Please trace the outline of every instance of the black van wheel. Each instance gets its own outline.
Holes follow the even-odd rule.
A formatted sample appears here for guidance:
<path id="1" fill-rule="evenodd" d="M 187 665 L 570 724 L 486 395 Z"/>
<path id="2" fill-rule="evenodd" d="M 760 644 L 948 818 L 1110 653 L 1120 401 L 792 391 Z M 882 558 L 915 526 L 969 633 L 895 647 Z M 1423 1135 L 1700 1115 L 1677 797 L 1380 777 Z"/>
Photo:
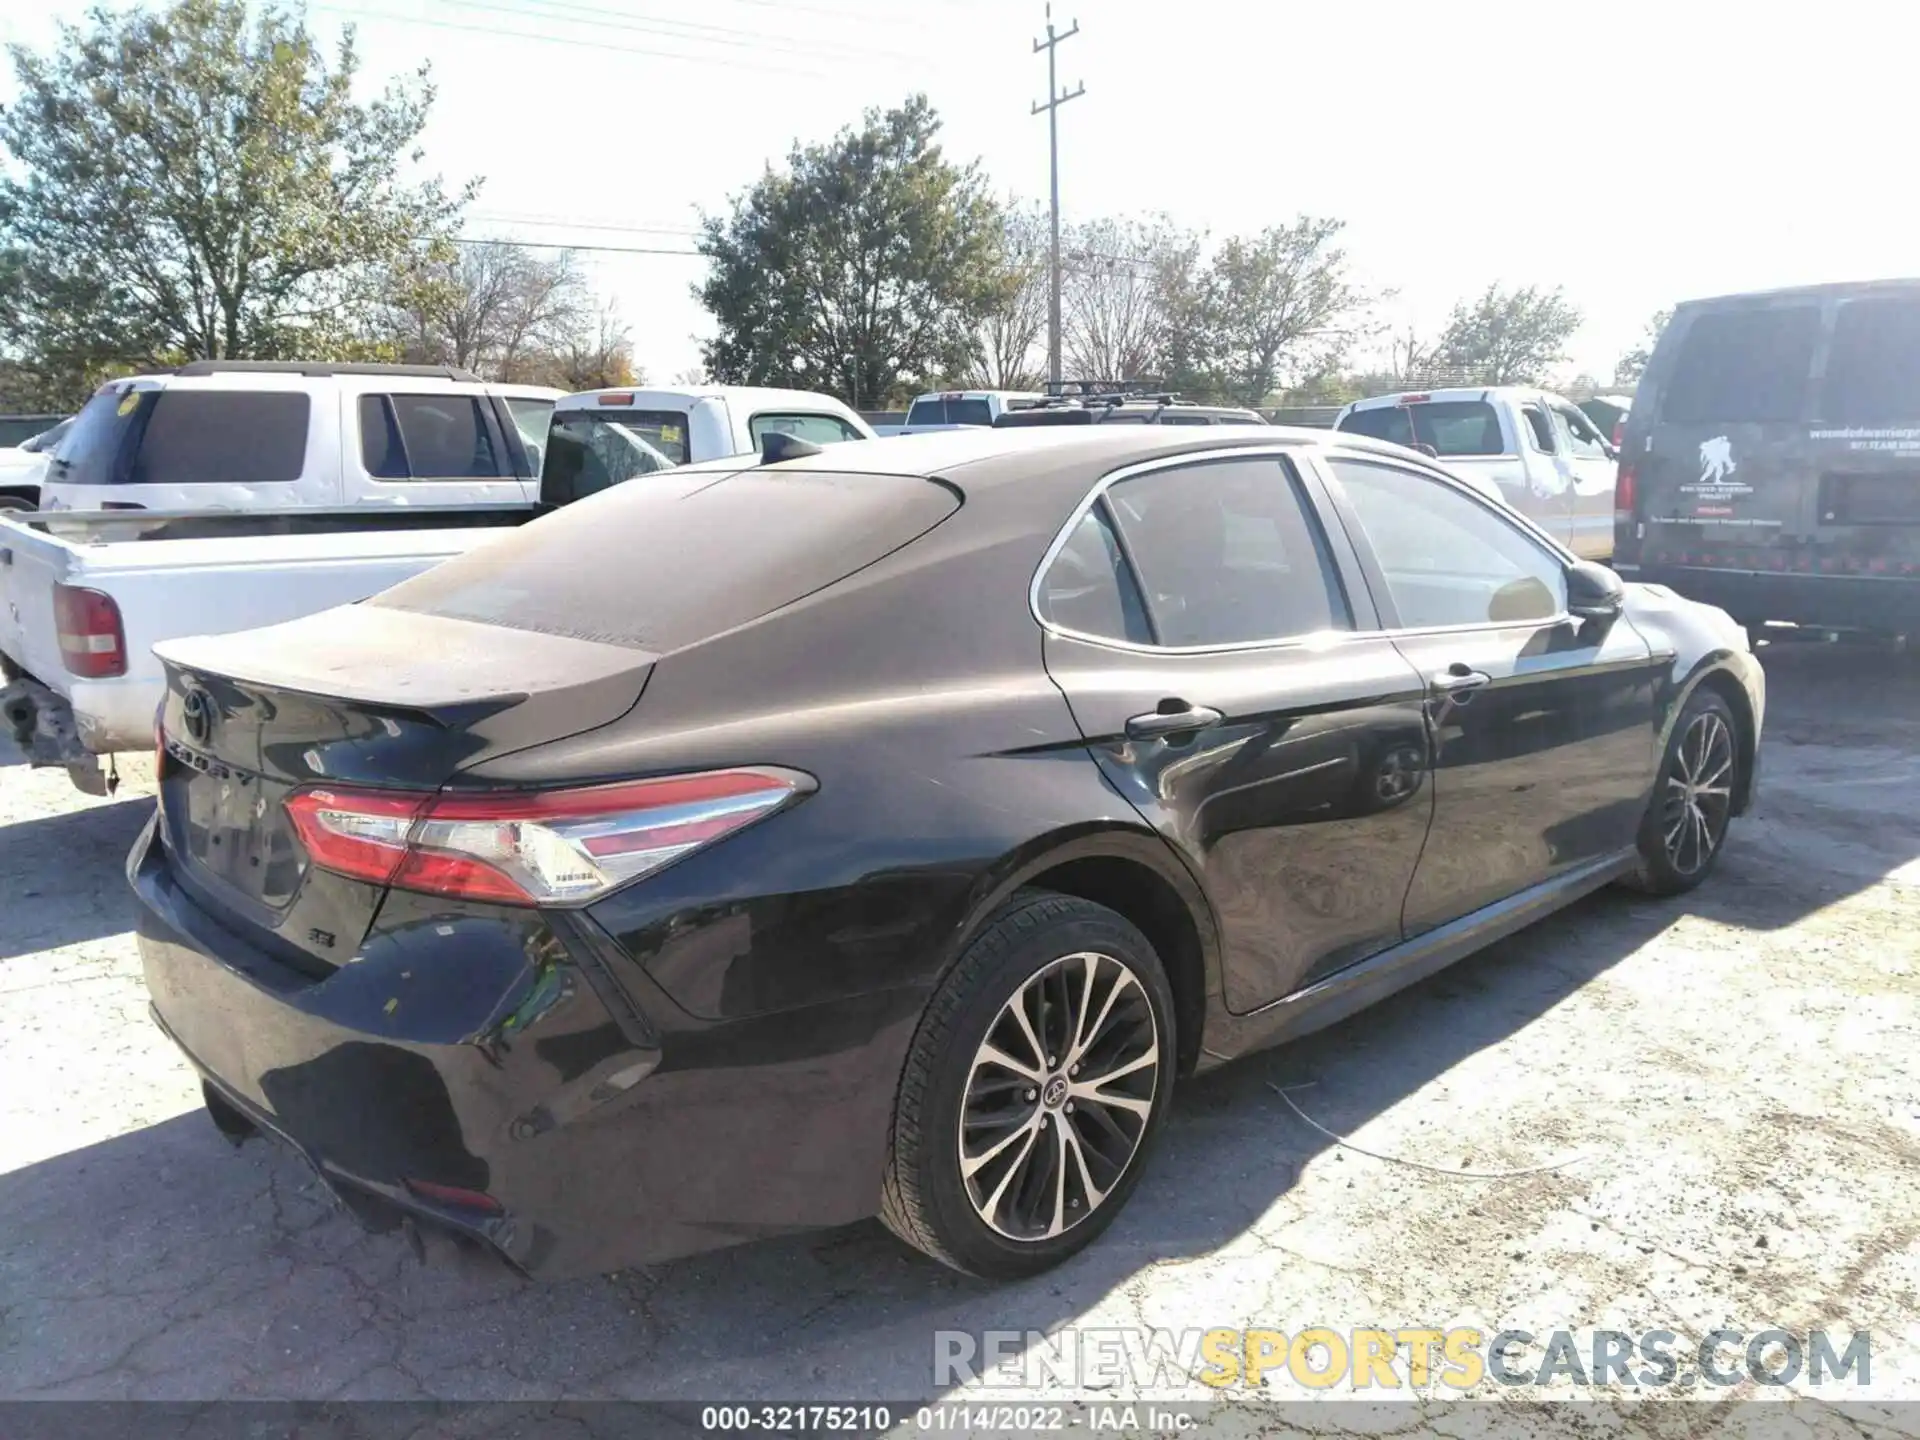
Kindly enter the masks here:
<path id="1" fill-rule="evenodd" d="M 1724 845 L 1739 781 L 1740 751 L 1736 719 L 1724 698 L 1704 688 L 1693 693 L 1675 724 L 1638 837 L 1640 864 L 1627 883 L 1655 895 L 1677 895 L 1694 889 L 1711 873 Z"/>
<path id="2" fill-rule="evenodd" d="M 879 1216 L 899 1238 L 957 1270 L 990 1279 L 1018 1279 L 1050 1268 L 1087 1246 L 1110 1224 L 1136 1186 L 1146 1155 L 1167 1111 L 1174 1078 L 1175 1034 L 1170 986 L 1150 942 L 1121 915 L 1080 898 L 1025 890 L 1012 898 L 977 935 L 930 1001 L 909 1052 L 898 1098 Z"/>

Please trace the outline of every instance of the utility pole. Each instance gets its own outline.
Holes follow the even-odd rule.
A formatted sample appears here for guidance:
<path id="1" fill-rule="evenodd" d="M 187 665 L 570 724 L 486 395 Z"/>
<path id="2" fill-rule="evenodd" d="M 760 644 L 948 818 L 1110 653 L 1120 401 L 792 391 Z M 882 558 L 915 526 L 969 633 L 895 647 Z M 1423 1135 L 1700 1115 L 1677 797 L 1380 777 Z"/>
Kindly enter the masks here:
<path id="1" fill-rule="evenodd" d="M 1058 45 L 1080 32 L 1077 18 L 1067 32 L 1056 34 L 1049 3 L 1046 8 L 1046 39 L 1033 41 L 1033 53 L 1047 53 L 1049 99 L 1044 103 L 1034 102 L 1030 114 L 1047 113 L 1049 121 L 1051 200 L 1051 250 L 1048 349 L 1049 380 L 1057 386 L 1062 380 L 1060 215 L 1059 186 L 1058 107 L 1086 93 L 1082 83 L 1069 93 L 1058 89 L 1055 50 Z"/>

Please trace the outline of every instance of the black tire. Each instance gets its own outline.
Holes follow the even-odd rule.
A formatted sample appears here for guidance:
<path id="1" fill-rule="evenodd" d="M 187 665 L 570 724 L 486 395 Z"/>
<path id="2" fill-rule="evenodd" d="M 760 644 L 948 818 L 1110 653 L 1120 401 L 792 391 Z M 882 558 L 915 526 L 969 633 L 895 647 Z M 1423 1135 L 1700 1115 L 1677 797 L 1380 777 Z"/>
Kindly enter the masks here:
<path id="1" fill-rule="evenodd" d="M 1688 700 L 1674 726 L 1637 839 L 1640 863 L 1626 883 L 1651 895 L 1672 896 L 1692 891 L 1712 873 L 1724 846 L 1740 781 L 1741 738 L 1738 722 L 1727 702 L 1713 690 L 1699 689 Z"/>
<path id="2" fill-rule="evenodd" d="M 0 494 L 0 514 L 17 514 L 34 513 L 37 509 L 37 503 L 22 496 L 7 494 Z"/>
<path id="3" fill-rule="evenodd" d="M 1095 1240 L 1126 1204 L 1171 1101 L 1176 1052 L 1172 993 L 1161 962 L 1147 939 L 1120 914 L 1085 900 L 1042 891 L 1021 891 L 987 922 L 934 993 L 912 1041 L 897 1100 L 879 1216 L 900 1239 L 956 1270 L 989 1279 L 1023 1278 L 1057 1265 Z M 1041 1049 L 1057 1049 L 1032 1086 L 979 1055 L 991 1037 L 1014 1050 L 1016 997 Z M 1154 1049 L 1153 1065 L 1134 1067 L 1124 1096 L 1091 1097 L 1067 1077 L 1068 1062 L 1081 1053 L 1087 1070 L 1134 1065 L 1146 1042 Z M 1009 1149 L 974 1173 L 977 1191 L 996 1190 L 979 1201 L 962 1172 L 963 1115 L 977 1135 L 982 1114 L 994 1117 L 973 1158 L 996 1151 L 995 1133 Z M 1014 1212 L 1026 1194 L 1036 1195 L 1050 1230 L 1085 1203 L 1085 1212 L 1056 1233 L 1014 1234 Z M 1079 994 L 1089 995 L 1096 1020 L 1080 1048 L 1053 1042 L 1071 1027 Z M 1112 1155 L 1130 1139 L 1133 1147 L 1115 1170 Z M 1019 1170 L 1046 1164 L 1050 1155 L 1061 1171 Z M 1115 999 L 1102 1009 L 1108 981 Z"/>

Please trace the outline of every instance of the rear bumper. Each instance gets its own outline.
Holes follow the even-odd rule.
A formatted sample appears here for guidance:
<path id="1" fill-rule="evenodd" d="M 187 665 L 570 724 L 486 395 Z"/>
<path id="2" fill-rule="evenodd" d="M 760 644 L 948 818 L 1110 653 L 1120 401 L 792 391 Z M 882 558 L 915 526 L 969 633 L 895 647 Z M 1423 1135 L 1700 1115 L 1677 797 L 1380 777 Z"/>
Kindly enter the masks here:
<path id="1" fill-rule="evenodd" d="M 1791 574 L 1654 564 L 1619 567 L 1625 579 L 1664 585 L 1690 599 L 1720 607 L 1745 625 L 1781 620 L 1803 625 L 1900 633 L 1920 632 L 1920 579 Z"/>
<path id="2" fill-rule="evenodd" d="M 701 1023 L 604 966 L 569 918 L 392 896 L 354 960 L 320 979 L 283 967 L 199 906 L 173 880 L 168 852 L 151 824 L 129 856 L 128 874 L 139 900 L 138 936 L 155 1019 L 221 1099 L 256 1127 L 293 1147 L 365 1224 L 410 1213 L 472 1236 L 530 1274 L 568 1275 L 660 1260 L 756 1237 L 857 1220 L 876 1209 L 892 1099 L 919 1000 L 896 994 L 728 1024 Z"/>

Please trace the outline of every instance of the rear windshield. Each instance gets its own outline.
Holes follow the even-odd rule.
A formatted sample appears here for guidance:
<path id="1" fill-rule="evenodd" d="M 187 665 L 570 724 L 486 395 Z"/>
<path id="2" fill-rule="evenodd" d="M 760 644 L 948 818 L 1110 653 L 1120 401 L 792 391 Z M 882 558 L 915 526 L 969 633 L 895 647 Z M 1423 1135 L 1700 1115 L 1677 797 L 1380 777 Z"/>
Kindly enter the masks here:
<path id="1" fill-rule="evenodd" d="M 1677 424 L 1788 422 L 1800 418 L 1820 322 L 1819 308 L 1810 304 L 1753 309 L 1709 311 L 1696 316 L 1686 333 L 1665 386 L 1660 419 Z"/>
<path id="2" fill-rule="evenodd" d="M 1827 366 L 1821 419 L 1846 424 L 1920 420 L 1920 300 L 1872 300 L 1847 301 L 1839 310 Z"/>
<path id="3" fill-rule="evenodd" d="M 541 499 L 549 504 L 564 505 L 637 477 L 681 466 L 689 461 L 687 414 L 677 411 L 613 411 L 567 410 L 553 412 L 541 473 Z"/>
<path id="4" fill-rule="evenodd" d="M 1497 456 L 1507 453 L 1495 407 L 1483 401 L 1422 402 L 1406 406 L 1384 406 L 1353 411 L 1336 428 L 1411 447 L 1423 444 L 1431 447 L 1439 457 Z"/>
<path id="5" fill-rule="evenodd" d="M 705 468 L 668 473 L 652 483 L 625 486 L 548 515 L 423 573 L 367 601 L 383 607 L 622 645 L 661 654 L 752 620 L 851 574 L 914 539 L 953 513 L 960 502 L 944 484 L 916 477 L 755 468 L 718 479 Z"/>
<path id="6" fill-rule="evenodd" d="M 990 426 L 995 422 L 990 404 L 985 398 L 936 398 L 917 399 L 912 403 L 905 424 L 912 425 L 955 424 Z"/>
<path id="7" fill-rule="evenodd" d="M 304 467 L 310 406 L 308 395 L 300 392 L 258 391 L 111 389 L 98 391 L 75 418 L 73 427 L 57 449 L 51 479 L 74 485 L 285 483 L 299 479 Z"/>

